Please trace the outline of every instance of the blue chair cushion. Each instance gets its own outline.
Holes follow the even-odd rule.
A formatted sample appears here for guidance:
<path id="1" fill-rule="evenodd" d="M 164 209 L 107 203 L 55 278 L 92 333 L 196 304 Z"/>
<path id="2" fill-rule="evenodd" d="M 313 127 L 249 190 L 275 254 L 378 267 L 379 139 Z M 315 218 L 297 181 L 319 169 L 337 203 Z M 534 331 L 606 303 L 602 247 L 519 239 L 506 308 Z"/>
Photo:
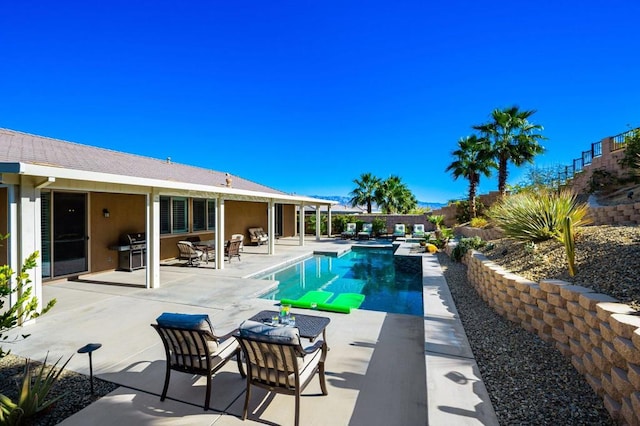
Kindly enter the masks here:
<path id="1" fill-rule="evenodd" d="M 300 344 L 299 330 L 295 327 L 281 326 L 273 326 L 259 322 L 249 320 L 245 320 L 239 327 L 239 331 L 241 336 L 255 339 L 266 342 L 273 343 Z"/>
<path id="2" fill-rule="evenodd" d="M 192 330 L 205 330 L 209 331 L 213 334 L 214 332 L 213 327 L 207 314 L 195 314 L 169 313 L 165 312 L 156 319 L 158 325 L 162 326 L 180 328 Z"/>

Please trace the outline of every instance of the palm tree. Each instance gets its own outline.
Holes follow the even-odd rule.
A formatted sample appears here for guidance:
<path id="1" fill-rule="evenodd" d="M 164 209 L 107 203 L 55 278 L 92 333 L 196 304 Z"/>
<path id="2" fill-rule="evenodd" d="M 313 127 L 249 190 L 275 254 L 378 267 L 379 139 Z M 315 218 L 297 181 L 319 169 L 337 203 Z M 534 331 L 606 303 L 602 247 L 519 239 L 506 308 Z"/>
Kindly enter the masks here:
<path id="1" fill-rule="evenodd" d="M 476 217 L 476 203 L 475 203 L 477 188 L 480 182 L 481 175 L 490 176 L 492 169 L 496 167 L 495 161 L 493 159 L 493 154 L 489 140 L 485 138 L 479 138 L 475 135 L 462 138 L 458 141 L 458 149 L 451 154 L 456 158 L 446 169 L 447 172 L 451 171 L 454 178 L 464 177 L 469 180 L 469 209 L 471 218 Z"/>
<path id="2" fill-rule="evenodd" d="M 376 201 L 375 194 L 380 184 L 381 180 L 370 173 L 362 173 L 360 178 L 353 181 L 357 186 L 350 194 L 352 197 L 350 201 L 352 207 L 355 207 L 359 205 L 366 204 L 367 206 L 367 213 L 372 213 L 372 203 Z"/>
<path id="3" fill-rule="evenodd" d="M 544 152 L 544 148 L 538 142 L 546 138 L 537 132 L 544 130 L 541 125 L 531 123 L 527 120 L 537 111 L 533 110 L 520 110 L 518 106 L 514 106 L 500 110 L 496 108 L 491 115 L 492 121 L 472 127 L 477 130 L 492 143 L 492 149 L 498 164 L 498 189 L 501 195 L 505 196 L 508 173 L 508 163 L 512 162 L 515 166 L 520 166 L 526 162 L 532 163 L 535 156 Z"/>
<path id="4" fill-rule="evenodd" d="M 400 177 L 392 175 L 378 186 L 375 197 L 384 213 L 406 213 L 417 206 L 417 200 L 414 195 L 402 181 Z"/>

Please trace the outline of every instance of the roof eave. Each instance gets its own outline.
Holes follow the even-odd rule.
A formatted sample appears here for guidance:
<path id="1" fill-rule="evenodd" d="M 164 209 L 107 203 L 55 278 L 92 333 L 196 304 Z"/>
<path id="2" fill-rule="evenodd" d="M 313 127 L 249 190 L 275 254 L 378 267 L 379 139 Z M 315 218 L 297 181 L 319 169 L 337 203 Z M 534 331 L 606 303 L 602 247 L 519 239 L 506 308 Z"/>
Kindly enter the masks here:
<path id="1" fill-rule="evenodd" d="M 20 162 L 14 163 L 0 163 L 0 173 L 15 174 L 27 176 L 42 176 L 81 181 L 108 183 L 118 185 L 124 185 L 141 186 L 176 191 L 193 191 L 233 196 L 256 198 L 271 200 L 285 201 L 293 203 L 302 203 L 326 205 L 338 204 L 334 201 L 290 195 L 238 189 L 233 187 L 206 185 L 129 176 L 125 176 L 113 174 L 48 166 Z"/>

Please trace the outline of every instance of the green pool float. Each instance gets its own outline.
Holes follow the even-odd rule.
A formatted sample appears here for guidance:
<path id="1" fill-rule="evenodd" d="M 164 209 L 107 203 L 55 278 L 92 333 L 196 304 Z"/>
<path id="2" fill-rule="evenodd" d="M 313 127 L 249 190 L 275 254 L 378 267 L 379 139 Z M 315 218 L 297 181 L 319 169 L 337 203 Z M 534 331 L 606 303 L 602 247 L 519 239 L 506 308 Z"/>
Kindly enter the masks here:
<path id="1" fill-rule="evenodd" d="M 335 293 L 323 291 L 310 291 L 298 299 L 281 299 L 280 302 L 282 304 L 288 304 L 293 307 L 311 309 L 313 304 L 319 305 L 319 304 L 327 302 L 333 295 Z"/>
<path id="2" fill-rule="evenodd" d="M 334 301 L 328 302 L 334 293 L 323 291 L 310 291 L 298 299 L 281 299 L 280 304 L 287 304 L 297 308 L 313 309 L 313 304 L 315 304 L 315 308 L 319 310 L 342 313 L 350 313 L 351 309 L 355 309 L 359 308 L 365 299 L 365 295 L 356 293 L 342 293 L 335 297 Z"/>

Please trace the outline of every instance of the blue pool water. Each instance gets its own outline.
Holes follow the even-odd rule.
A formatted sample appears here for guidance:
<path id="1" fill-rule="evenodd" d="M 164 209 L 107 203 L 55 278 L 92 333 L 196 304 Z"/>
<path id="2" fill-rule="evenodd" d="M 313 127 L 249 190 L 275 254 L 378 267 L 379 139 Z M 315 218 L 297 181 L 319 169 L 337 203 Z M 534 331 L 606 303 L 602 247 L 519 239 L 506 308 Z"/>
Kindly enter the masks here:
<path id="1" fill-rule="evenodd" d="M 422 276 L 420 257 L 404 257 L 394 256 L 393 249 L 367 248 L 354 248 L 341 257 L 317 255 L 278 271 L 259 278 L 279 281 L 279 287 L 261 297 L 266 299 L 279 300 L 285 298 L 296 299 L 311 290 L 323 290 L 335 293 L 334 297 L 340 293 L 360 293 L 366 296 L 360 309 L 414 315 L 423 315 Z"/>

